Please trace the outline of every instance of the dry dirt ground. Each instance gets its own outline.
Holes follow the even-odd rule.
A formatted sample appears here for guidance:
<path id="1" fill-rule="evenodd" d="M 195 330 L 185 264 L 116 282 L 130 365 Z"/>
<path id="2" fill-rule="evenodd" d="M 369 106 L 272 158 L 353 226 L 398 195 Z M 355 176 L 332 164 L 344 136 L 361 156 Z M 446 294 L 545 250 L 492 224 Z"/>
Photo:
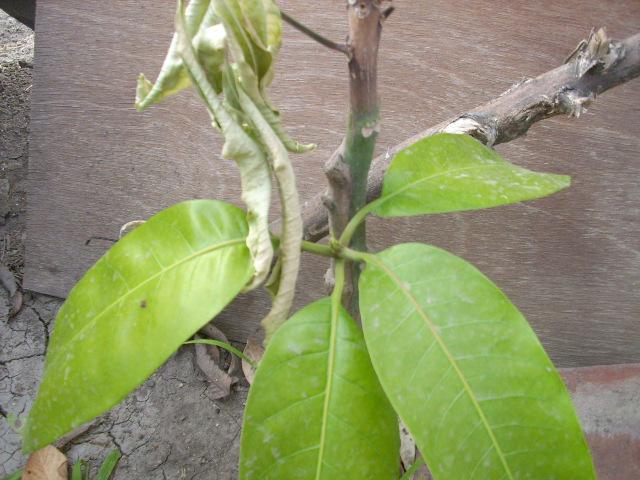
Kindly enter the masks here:
<path id="1" fill-rule="evenodd" d="M 83 434 L 73 439 L 61 448 L 73 463 L 80 458 L 96 463 L 102 460 L 111 449 L 118 448 L 123 455 L 113 479 L 118 480 L 153 479 L 232 479 L 236 477 L 241 418 L 247 391 L 246 386 L 241 386 L 226 400 L 212 400 L 205 377 L 194 366 L 194 353 L 191 347 L 181 349 L 150 379 L 120 405 L 99 419 Z M 33 32 L 0 11 L 0 263 L 12 273 L 19 285 L 22 277 L 25 213 L 27 200 L 25 187 L 28 157 L 28 137 L 33 51 Z M 41 373 L 48 340 L 61 301 L 51 297 L 23 292 L 21 309 L 15 312 L 20 294 L 13 296 L 0 284 L 0 411 L 3 417 L 14 415 L 24 418 L 33 400 Z M 20 452 L 20 437 L 9 425 L 5 418 L 0 418 L 0 478 L 24 466 L 27 458 Z M 4 268 L 0 280 L 8 278 L 7 272 Z"/>

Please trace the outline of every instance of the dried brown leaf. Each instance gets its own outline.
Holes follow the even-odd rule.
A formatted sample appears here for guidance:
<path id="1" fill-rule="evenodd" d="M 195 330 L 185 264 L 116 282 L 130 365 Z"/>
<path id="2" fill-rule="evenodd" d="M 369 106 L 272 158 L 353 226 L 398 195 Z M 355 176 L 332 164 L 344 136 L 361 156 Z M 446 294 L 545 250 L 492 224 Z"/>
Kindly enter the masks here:
<path id="1" fill-rule="evenodd" d="M 218 347 L 204 344 L 195 344 L 196 356 L 196 364 L 201 370 L 210 382 L 210 386 L 207 390 L 208 396 L 213 399 L 219 399 L 227 397 L 230 393 L 232 385 L 236 383 L 239 379 L 233 375 L 238 369 L 238 361 L 235 356 L 230 355 L 226 352 L 222 352 Z M 200 330 L 206 337 L 224 342 L 229 343 L 226 335 L 214 326 L 210 324 L 208 324 Z M 223 364 L 225 358 L 229 359 L 229 364 L 226 368 Z M 204 338 L 201 336 L 196 336 L 196 338 Z"/>
<path id="2" fill-rule="evenodd" d="M 264 349 L 262 345 L 262 341 L 256 336 L 250 336 L 244 349 L 243 353 L 254 362 L 256 366 L 260 361 L 264 353 Z M 242 370 L 249 384 L 252 384 L 255 376 L 256 368 L 243 359 L 242 362 Z"/>
<path id="3" fill-rule="evenodd" d="M 26 465 L 22 476 L 22 480 L 67 480 L 68 476 L 67 460 L 66 456 L 53 446 L 50 445 L 31 454 Z"/>

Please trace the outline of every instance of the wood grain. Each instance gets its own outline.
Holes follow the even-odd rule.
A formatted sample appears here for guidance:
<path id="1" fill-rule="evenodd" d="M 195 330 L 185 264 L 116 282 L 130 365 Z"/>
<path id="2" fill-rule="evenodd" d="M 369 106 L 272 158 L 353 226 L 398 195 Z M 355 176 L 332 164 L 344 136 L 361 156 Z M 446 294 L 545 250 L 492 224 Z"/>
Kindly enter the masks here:
<path id="1" fill-rule="evenodd" d="M 50 0 L 39 2 L 30 148 L 29 202 L 25 283 L 27 289 L 64 297 L 77 279 L 107 248 L 110 242 L 91 237 L 116 238 L 120 224 L 147 216 L 175 202 L 191 198 L 218 198 L 239 203 L 239 182 L 233 165 L 218 158 L 221 142 L 208 123 L 207 114 L 190 91 L 140 115 L 133 108 L 135 78 L 140 71 L 155 76 L 172 33 L 173 2 Z M 640 362 L 640 297 L 640 191 L 637 186 L 640 163 L 640 82 L 636 81 L 604 94 L 580 120 L 553 119 L 534 126 L 527 138 L 497 148 L 508 158 L 528 168 L 572 174 L 573 188 L 558 195 L 532 203 L 483 211 L 408 220 L 373 220 L 369 229 L 372 248 L 381 248 L 400 241 L 426 241 L 442 246 L 473 262 L 507 292 L 530 321 L 555 361 L 563 366 Z M 593 26 L 606 26 L 610 36 L 624 39 L 640 27 L 640 3 L 635 0 L 544 2 L 459 0 L 399 1 L 383 32 L 379 77 L 383 124 L 378 153 L 411 135 L 494 97 L 525 76 L 533 76 L 557 66 Z M 321 166 L 342 140 L 347 85 L 345 57 L 321 47 L 286 25 L 285 42 L 273 91 L 273 102 L 280 107 L 291 133 L 303 141 L 320 145 L 314 154 L 294 157 L 302 200 L 308 200 L 325 187 Z M 280 1 L 287 11 L 330 38 L 343 41 L 347 26 L 342 2 L 300 2 Z M 231 339 L 243 340 L 267 310 L 268 296 L 253 292 L 240 298 L 221 315 L 219 324 Z M 324 294 L 325 260 L 303 256 L 304 268 L 296 302 L 299 306 Z"/>

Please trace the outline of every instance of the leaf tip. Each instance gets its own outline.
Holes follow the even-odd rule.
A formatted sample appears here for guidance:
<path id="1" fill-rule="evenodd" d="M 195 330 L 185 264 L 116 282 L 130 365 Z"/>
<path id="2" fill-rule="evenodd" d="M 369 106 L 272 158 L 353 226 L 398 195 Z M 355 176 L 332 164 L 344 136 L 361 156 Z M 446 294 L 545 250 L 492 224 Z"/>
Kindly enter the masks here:
<path id="1" fill-rule="evenodd" d="M 138 77 L 137 82 L 135 104 L 135 108 L 140 112 L 144 110 L 148 106 L 149 102 L 149 95 L 153 87 L 153 83 L 148 80 L 142 72 Z"/>
<path id="2" fill-rule="evenodd" d="M 310 152 L 316 149 L 317 145 L 313 143 L 305 144 L 301 144 L 297 142 L 296 143 L 295 147 L 290 150 L 294 153 L 305 153 Z"/>

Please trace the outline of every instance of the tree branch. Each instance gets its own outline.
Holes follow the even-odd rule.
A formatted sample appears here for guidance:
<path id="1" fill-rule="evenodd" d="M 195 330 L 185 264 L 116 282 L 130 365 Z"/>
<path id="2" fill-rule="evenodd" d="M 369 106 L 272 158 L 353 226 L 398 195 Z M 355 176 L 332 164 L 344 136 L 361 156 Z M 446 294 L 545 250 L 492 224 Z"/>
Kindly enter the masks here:
<path id="1" fill-rule="evenodd" d="M 287 14 L 281 10 L 281 15 L 283 20 L 296 29 L 327 48 L 341 52 L 348 56 L 349 56 L 349 50 L 347 46 L 343 44 L 339 44 L 330 40 L 311 29 Z"/>
<path id="2" fill-rule="evenodd" d="M 561 114 L 578 117 L 591 102 L 601 93 L 640 75 L 640 33 L 621 41 L 613 41 L 607 38 L 603 30 L 592 31 L 588 39 L 582 42 L 562 66 L 516 85 L 495 99 L 468 112 L 419 133 L 390 149 L 386 154 L 375 159 L 368 178 L 367 197 L 370 202 L 380 195 L 384 174 L 395 154 L 401 150 L 421 139 L 441 132 L 466 133 L 490 146 L 511 141 L 525 134 L 534 123 Z M 303 214 L 305 240 L 316 241 L 328 234 L 327 215 L 319 195 L 306 204 Z"/>

